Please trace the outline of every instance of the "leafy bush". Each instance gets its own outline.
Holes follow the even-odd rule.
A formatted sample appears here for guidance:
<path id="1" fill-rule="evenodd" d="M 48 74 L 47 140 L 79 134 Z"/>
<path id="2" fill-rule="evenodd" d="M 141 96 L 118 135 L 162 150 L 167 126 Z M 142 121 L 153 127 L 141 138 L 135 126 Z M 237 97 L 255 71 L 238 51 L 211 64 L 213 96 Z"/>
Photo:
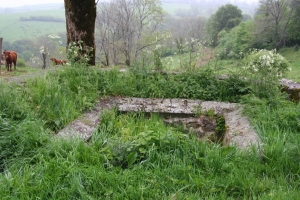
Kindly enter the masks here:
<path id="1" fill-rule="evenodd" d="M 91 57 L 91 55 L 92 47 L 88 47 L 88 46 L 83 47 L 83 41 L 79 40 L 80 41 L 76 42 L 71 41 L 68 46 L 68 50 L 67 54 L 68 62 L 67 64 L 73 66 L 77 64 L 81 64 L 86 65 L 90 59 Z"/>
<path id="2" fill-rule="evenodd" d="M 255 95 L 259 97 L 272 98 L 278 94 L 278 89 L 279 89 L 278 85 L 279 81 L 288 70 L 291 70 L 290 66 L 287 60 L 284 58 L 274 50 L 269 51 L 267 50 L 257 50 L 255 49 L 244 59 L 245 65 L 243 68 L 245 77 L 249 80 L 252 91 Z"/>
<path id="3" fill-rule="evenodd" d="M 249 53 L 248 51 L 250 46 L 251 46 L 251 36 L 250 32 L 252 24 L 251 22 L 246 22 L 248 23 L 242 22 L 244 23 L 241 23 L 230 31 L 229 33 L 226 33 L 226 31 L 222 31 L 219 33 L 221 37 L 220 36 L 219 43 L 217 49 L 221 59 L 231 58 L 235 59 L 242 58 L 244 54 Z M 223 34 L 220 33 L 223 32 Z"/>

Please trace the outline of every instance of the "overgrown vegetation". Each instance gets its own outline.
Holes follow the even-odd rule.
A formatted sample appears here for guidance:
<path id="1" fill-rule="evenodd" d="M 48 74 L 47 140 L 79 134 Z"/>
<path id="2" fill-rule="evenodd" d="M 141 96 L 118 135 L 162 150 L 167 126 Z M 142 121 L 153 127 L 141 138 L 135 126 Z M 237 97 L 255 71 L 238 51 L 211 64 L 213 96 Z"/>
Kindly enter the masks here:
<path id="1" fill-rule="evenodd" d="M 199 34 L 199 38 L 186 38 L 181 33 L 176 37 L 170 37 L 174 42 L 161 39 L 162 34 L 155 40 L 145 37 L 141 44 L 155 44 L 149 51 L 142 52 L 126 72 L 121 72 L 116 68 L 106 71 L 93 67 L 87 67 L 84 61 L 71 60 L 72 67 L 66 66 L 46 75 L 28 80 L 24 86 L 0 81 L 0 199 L 185 199 L 297 199 L 300 194 L 299 182 L 300 156 L 299 144 L 300 138 L 300 105 L 286 100 L 286 95 L 281 93 L 278 81 L 289 67 L 289 63 L 276 52 L 264 50 L 252 52 L 248 48 L 258 46 L 272 48 L 282 45 L 280 40 L 266 40 L 262 43 L 253 40 L 252 22 L 240 23 L 241 17 L 238 9 L 238 17 L 223 23 L 225 29 L 216 31 L 218 41 L 201 42 L 203 35 Z M 158 115 L 147 117 L 142 113 L 119 115 L 115 109 L 107 110 L 101 113 L 102 121 L 90 141 L 86 142 L 75 139 L 66 140 L 54 137 L 56 133 L 87 110 L 92 108 L 99 97 L 105 98 L 107 96 L 121 96 L 159 98 L 183 98 L 243 103 L 244 110 L 262 141 L 262 148 L 259 152 L 254 148 L 247 151 L 241 151 L 234 146 L 230 147 L 217 144 L 200 142 L 193 134 L 185 135 L 181 129 L 166 126 Z M 210 55 L 200 70 L 197 65 L 202 58 L 200 54 L 207 53 L 201 49 L 212 44 L 218 45 L 218 53 Z M 282 49 L 280 53 L 287 55 L 287 60 L 293 63 L 292 67 L 297 69 L 298 55 L 290 52 L 298 50 L 296 48 Z M 176 51 L 177 72 L 166 73 L 171 58 L 161 58 L 165 53 L 171 55 Z M 226 130 L 224 117 L 218 116 L 216 134 L 221 136 Z M 109 59 L 118 59 L 108 50 Z M 69 58 L 76 58 L 76 53 L 72 51 Z M 224 71 L 228 76 L 220 78 Z M 291 43 L 297 43 L 297 39 L 294 39 Z M 117 58 L 122 60 L 127 56 Z M 28 53 L 24 53 L 24 60 Z M 211 116 L 215 113 L 207 112 Z"/>
<path id="2" fill-rule="evenodd" d="M 0 192 L 2 199 L 26 199 L 31 198 L 54 199 L 100 199 L 104 198 L 123 199 L 163 199 L 172 198 L 184 199 L 215 198 L 222 199 L 258 198 L 262 199 L 279 198 L 295 198 L 299 196 L 299 148 L 297 144 L 300 139 L 299 105 L 284 100 L 277 88 L 277 95 L 267 98 L 261 98 L 253 93 L 246 80 L 234 75 L 222 81 L 218 80 L 212 71 L 163 75 L 165 74 L 143 71 L 131 71 L 123 73 L 116 70 L 101 71 L 81 65 L 64 68 L 55 73 L 50 73 L 43 77 L 30 80 L 22 86 L 2 82 L 0 94 L 0 135 L 1 139 L 0 152 Z M 128 115 L 118 115 L 113 109 L 102 113 L 102 122 L 88 144 L 78 140 L 64 140 L 55 138 L 54 134 L 78 116 L 86 109 L 91 108 L 99 95 L 104 96 L 109 95 L 170 98 L 175 97 L 194 98 L 215 100 L 242 101 L 245 106 L 245 111 L 250 117 L 253 125 L 263 141 L 264 152 L 260 154 L 254 150 L 246 153 L 233 147 L 224 147 L 217 144 L 199 142 L 194 135 L 186 135 L 179 129 L 167 127 L 157 115 L 153 115 L 149 118 L 140 113 Z"/>

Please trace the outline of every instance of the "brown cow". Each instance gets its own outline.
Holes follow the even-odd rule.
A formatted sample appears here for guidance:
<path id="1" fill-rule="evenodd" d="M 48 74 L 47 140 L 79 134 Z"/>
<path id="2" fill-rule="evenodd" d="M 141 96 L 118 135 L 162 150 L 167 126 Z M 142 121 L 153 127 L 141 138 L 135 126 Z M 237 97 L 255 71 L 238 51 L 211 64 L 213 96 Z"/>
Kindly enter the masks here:
<path id="1" fill-rule="evenodd" d="M 8 71 L 12 71 L 12 64 L 14 64 L 14 69 L 16 70 L 17 54 L 17 53 L 13 51 L 9 51 L 5 50 L 3 53 L 5 58 L 6 63 L 6 67 Z"/>
<path id="2" fill-rule="evenodd" d="M 65 65 L 66 64 L 66 60 L 60 60 L 53 58 L 49 59 L 54 63 L 56 64 L 54 65 Z"/>

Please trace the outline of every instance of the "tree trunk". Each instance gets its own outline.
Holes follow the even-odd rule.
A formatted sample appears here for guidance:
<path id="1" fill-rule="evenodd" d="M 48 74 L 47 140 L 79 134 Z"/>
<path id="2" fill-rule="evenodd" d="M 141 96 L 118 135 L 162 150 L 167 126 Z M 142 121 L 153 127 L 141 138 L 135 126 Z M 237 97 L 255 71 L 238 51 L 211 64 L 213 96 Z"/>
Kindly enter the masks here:
<path id="1" fill-rule="evenodd" d="M 78 52 L 82 55 L 86 53 L 85 48 L 89 48 L 89 47 L 93 48 L 89 55 L 90 57 L 88 64 L 95 65 L 95 40 L 94 33 L 95 29 L 96 11 L 96 5 L 95 0 L 64 0 L 65 6 L 66 25 L 67 31 L 67 45 L 71 42 L 77 42 L 81 39 L 83 48 L 82 52 Z"/>

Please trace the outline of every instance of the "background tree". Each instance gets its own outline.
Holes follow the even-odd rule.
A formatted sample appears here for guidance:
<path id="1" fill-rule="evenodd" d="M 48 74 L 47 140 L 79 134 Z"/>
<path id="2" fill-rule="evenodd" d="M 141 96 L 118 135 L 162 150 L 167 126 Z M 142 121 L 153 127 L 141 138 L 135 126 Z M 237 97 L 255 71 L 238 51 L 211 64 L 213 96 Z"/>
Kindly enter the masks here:
<path id="1" fill-rule="evenodd" d="M 108 3 L 101 4 L 99 8 L 99 16 L 97 19 L 97 28 L 101 38 L 100 40 L 100 44 L 106 59 L 105 63 L 110 63 L 106 60 L 110 57 L 110 52 L 114 52 L 113 55 L 117 53 L 122 54 L 124 61 L 123 63 L 130 67 L 132 61 L 138 58 L 141 52 L 148 46 L 154 45 L 155 41 L 154 42 L 155 35 L 163 22 L 164 14 L 160 0 L 113 0 Z"/>
<path id="2" fill-rule="evenodd" d="M 291 22 L 289 26 L 289 35 L 291 38 L 292 43 L 295 44 L 300 43 L 300 10 L 300 0 L 296 0 L 293 2 L 294 12 L 292 16 Z"/>
<path id="3" fill-rule="evenodd" d="M 95 0 L 64 0 L 65 10 L 66 21 L 67 37 L 67 44 L 70 44 L 70 42 L 78 42 L 80 39 L 83 43 L 83 48 L 82 52 L 78 52 L 82 55 L 86 53 L 85 48 L 92 48 L 90 52 L 88 64 L 95 65 L 95 41 L 94 34 L 95 30 L 96 10 L 96 5 Z"/>
<path id="4" fill-rule="evenodd" d="M 255 38 L 256 38 L 254 42 L 256 47 L 261 48 L 276 48 L 277 50 L 281 47 L 284 46 L 289 38 L 288 28 L 291 23 L 291 19 L 295 11 L 294 0 L 260 0 L 259 2 L 260 4 L 258 12 L 255 18 L 255 28 L 256 26 L 255 34 Z"/>
<path id="5" fill-rule="evenodd" d="M 96 22 L 97 39 L 96 40 L 97 48 L 100 54 L 100 62 L 105 66 L 109 66 L 112 64 L 118 64 L 118 48 L 116 48 L 116 44 L 119 38 L 116 24 L 113 22 L 113 18 L 112 16 L 114 13 L 115 9 L 112 3 L 105 2 L 100 4 L 97 15 Z"/>
<path id="6" fill-rule="evenodd" d="M 199 40 L 203 39 L 204 35 L 205 25 L 206 19 L 205 17 L 197 16 L 198 17 L 193 17 L 169 18 L 167 26 L 168 26 L 173 37 L 174 38 L 193 38 Z"/>
<path id="7" fill-rule="evenodd" d="M 212 40 L 212 45 L 215 46 L 217 45 L 218 37 L 219 32 L 223 30 L 224 30 L 228 32 L 240 23 L 243 17 L 242 12 L 238 7 L 231 4 L 227 4 L 225 5 L 220 7 L 215 14 L 212 15 L 209 19 L 206 26 L 208 35 L 210 37 L 208 38 Z"/>

